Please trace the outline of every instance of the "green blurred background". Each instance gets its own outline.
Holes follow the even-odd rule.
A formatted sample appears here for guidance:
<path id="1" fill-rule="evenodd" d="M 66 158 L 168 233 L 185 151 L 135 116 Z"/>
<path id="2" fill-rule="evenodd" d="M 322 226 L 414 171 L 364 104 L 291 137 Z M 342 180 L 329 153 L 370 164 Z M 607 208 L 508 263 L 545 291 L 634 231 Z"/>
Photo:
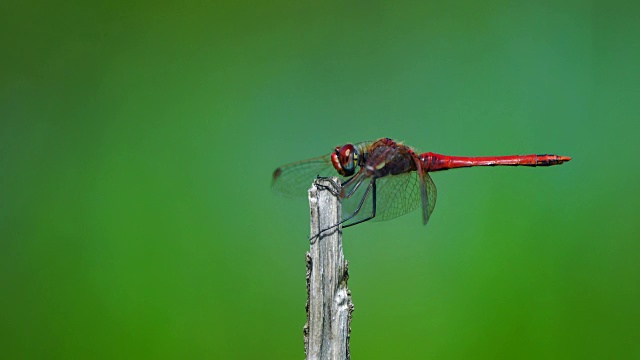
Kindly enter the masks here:
<path id="1" fill-rule="evenodd" d="M 246 2 L 9 2 L 0 4 L 0 74 L 0 357 L 7 359 L 303 359 L 302 327 L 305 321 L 305 254 L 309 229 L 307 202 L 279 198 L 270 191 L 271 171 L 281 164 L 330 152 L 338 144 L 389 136 L 422 150 L 454 155 L 484 155 L 550 153 L 572 156 L 575 160 L 559 167 L 466 169 L 433 174 L 440 195 L 429 225 L 423 228 L 418 211 L 390 222 L 366 224 L 344 230 L 344 250 L 350 264 L 354 311 L 351 348 L 353 359 L 427 358 L 432 359 L 640 359 L 640 167 L 634 162 L 640 153 L 639 18 L 635 1 L 454 2 L 306 1 Z"/>

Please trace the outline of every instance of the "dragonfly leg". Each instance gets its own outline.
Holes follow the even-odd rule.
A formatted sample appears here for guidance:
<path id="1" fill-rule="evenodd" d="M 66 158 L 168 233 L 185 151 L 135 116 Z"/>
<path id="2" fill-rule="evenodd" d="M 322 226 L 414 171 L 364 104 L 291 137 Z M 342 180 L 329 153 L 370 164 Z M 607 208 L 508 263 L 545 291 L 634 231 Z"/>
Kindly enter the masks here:
<path id="1" fill-rule="evenodd" d="M 334 189 L 338 187 L 338 184 L 334 181 L 332 177 L 322 177 L 318 175 L 316 179 L 321 179 L 330 181 L 335 186 L 331 187 L 320 185 L 316 185 L 323 190 L 327 190 L 330 191 L 333 196 L 340 197 L 340 193 L 334 191 Z"/>
<path id="2" fill-rule="evenodd" d="M 356 179 L 357 181 L 353 187 L 353 188 L 348 191 L 344 196 L 344 197 L 337 193 L 333 192 L 333 190 L 323 186 L 322 189 L 331 191 L 332 195 L 342 198 L 350 198 L 360 186 L 362 182 L 362 176 L 355 175 L 350 178 L 340 185 L 342 189 L 346 188 L 352 185 Z M 318 175 L 315 179 L 322 179 L 330 181 L 337 187 L 337 185 L 334 181 L 332 177 L 323 177 Z"/>
<path id="3" fill-rule="evenodd" d="M 345 226 L 343 227 L 348 227 L 372 219 L 375 215 L 375 188 L 376 190 L 375 178 L 371 180 L 363 196 L 354 212 L 347 217 L 336 224 L 322 230 L 317 234 L 311 237 L 310 240 L 314 238 L 319 237 L 322 233 L 337 227 L 342 224 L 348 221 L 357 216 L 368 196 L 373 189 L 373 208 L 372 215 L 367 218 L 351 224 Z M 361 180 L 360 182 L 355 186 L 359 186 L 361 184 Z"/>
<path id="4" fill-rule="evenodd" d="M 374 218 L 376 214 L 376 186 L 375 177 L 372 181 L 371 192 L 372 190 L 372 212 L 370 216 L 364 219 L 362 219 L 350 224 L 344 225 L 343 228 L 349 227 L 358 224 L 365 222 Z M 366 197 L 366 193 L 358 208 L 350 218 L 353 218 L 359 211 L 363 204 Z M 348 220 L 347 218 L 345 221 Z"/>
<path id="5" fill-rule="evenodd" d="M 351 186 L 352 183 L 356 180 L 358 181 L 354 184 L 352 189 L 351 189 L 345 194 L 343 198 L 346 199 L 350 198 L 357 190 L 363 182 L 365 176 L 361 173 L 359 173 L 346 181 L 342 184 L 342 188 L 343 190 Z"/>

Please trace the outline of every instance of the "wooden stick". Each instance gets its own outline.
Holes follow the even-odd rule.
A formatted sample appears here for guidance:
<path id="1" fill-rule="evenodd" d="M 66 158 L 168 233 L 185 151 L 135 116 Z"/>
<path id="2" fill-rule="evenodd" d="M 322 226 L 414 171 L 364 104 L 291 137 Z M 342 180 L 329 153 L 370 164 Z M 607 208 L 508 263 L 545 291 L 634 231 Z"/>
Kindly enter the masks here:
<path id="1" fill-rule="evenodd" d="M 323 231 L 338 223 L 341 219 L 341 205 L 338 195 L 340 191 L 340 181 L 336 178 L 331 179 L 316 179 L 309 191 L 309 198 L 311 217 L 311 228 L 310 251 L 306 254 L 307 272 L 307 322 L 304 328 L 305 351 L 307 360 L 350 360 L 350 354 L 349 346 L 351 317 L 354 308 L 349 290 L 347 286 L 348 274 L 348 263 L 344 258 L 342 247 L 342 227 L 338 226 L 329 230 Z"/>

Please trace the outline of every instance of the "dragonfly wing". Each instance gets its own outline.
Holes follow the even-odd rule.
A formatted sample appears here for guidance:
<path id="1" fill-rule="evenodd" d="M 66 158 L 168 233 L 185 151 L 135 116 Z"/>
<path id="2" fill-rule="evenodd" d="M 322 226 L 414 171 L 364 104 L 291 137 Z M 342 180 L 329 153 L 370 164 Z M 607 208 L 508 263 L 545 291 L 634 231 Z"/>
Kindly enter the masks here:
<path id="1" fill-rule="evenodd" d="M 423 221 L 424 225 L 426 225 L 435 207 L 437 196 L 437 190 L 435 185 L 433 181 L 428 173 L 424 172 L 423 179 L 422 177 L 423 183 L 421 187 L 421 194 L 423 217 Z"/>
<path id="2" fill-rule="evenodd" d="M 416 172 L 402 174 L 383 177 L 376 180 L 376 215 L 373 221 L 384 221 L 392 219 L 408 213 L 416 209 L 420 204 L 421 199 L 420 194 L 420 182 Z"/>
<path id="3" fill-rule="evenodd" d="M 388 176 L 376 179 L 376 216 L 371 221 L 384 221 L 393 219 L 413 211 L 419 207 L 423 202 L 423 190 L 426 197 L 426 206 L 423 206 L 423 217 L 428 218 L 434 210 L 437 193 L 435 185 L 427 173 L 425 173 L 423 187 L 418 172 L 413 172 L 392 176 Z"/>
<path id="4" fill-rule="evenodd" d="M 275 192 L 286 196 L 295 197 L 307 197 L 307 190 L 311 187 L 312 181 L 319 176 L 324 177 L 331 177 L 335 176 L 339 177 L 343 180 L 337 173 L 332 164 L 330 154 L 324 156 L 310 159 L 288 164 L 280 167 L 274 171 L 273 175 L 272 188 Z"/>

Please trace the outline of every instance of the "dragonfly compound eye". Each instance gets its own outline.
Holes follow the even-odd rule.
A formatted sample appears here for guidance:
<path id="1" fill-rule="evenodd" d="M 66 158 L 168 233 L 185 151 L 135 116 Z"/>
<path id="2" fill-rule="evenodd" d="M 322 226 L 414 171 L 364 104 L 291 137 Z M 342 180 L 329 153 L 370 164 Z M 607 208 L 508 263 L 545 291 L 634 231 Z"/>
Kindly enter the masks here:
<path id="1" fill-rule="evenodd" d="M 355 147 L 351 144 L 348 144 L 341 147 L 340 146 L 336 147 L 334 152 L 331 156 L 332 163 L 334 167 L 339 174 L 343 176 L 350 176 L 354 174 L 358 159 L 358 153 Z"/>

